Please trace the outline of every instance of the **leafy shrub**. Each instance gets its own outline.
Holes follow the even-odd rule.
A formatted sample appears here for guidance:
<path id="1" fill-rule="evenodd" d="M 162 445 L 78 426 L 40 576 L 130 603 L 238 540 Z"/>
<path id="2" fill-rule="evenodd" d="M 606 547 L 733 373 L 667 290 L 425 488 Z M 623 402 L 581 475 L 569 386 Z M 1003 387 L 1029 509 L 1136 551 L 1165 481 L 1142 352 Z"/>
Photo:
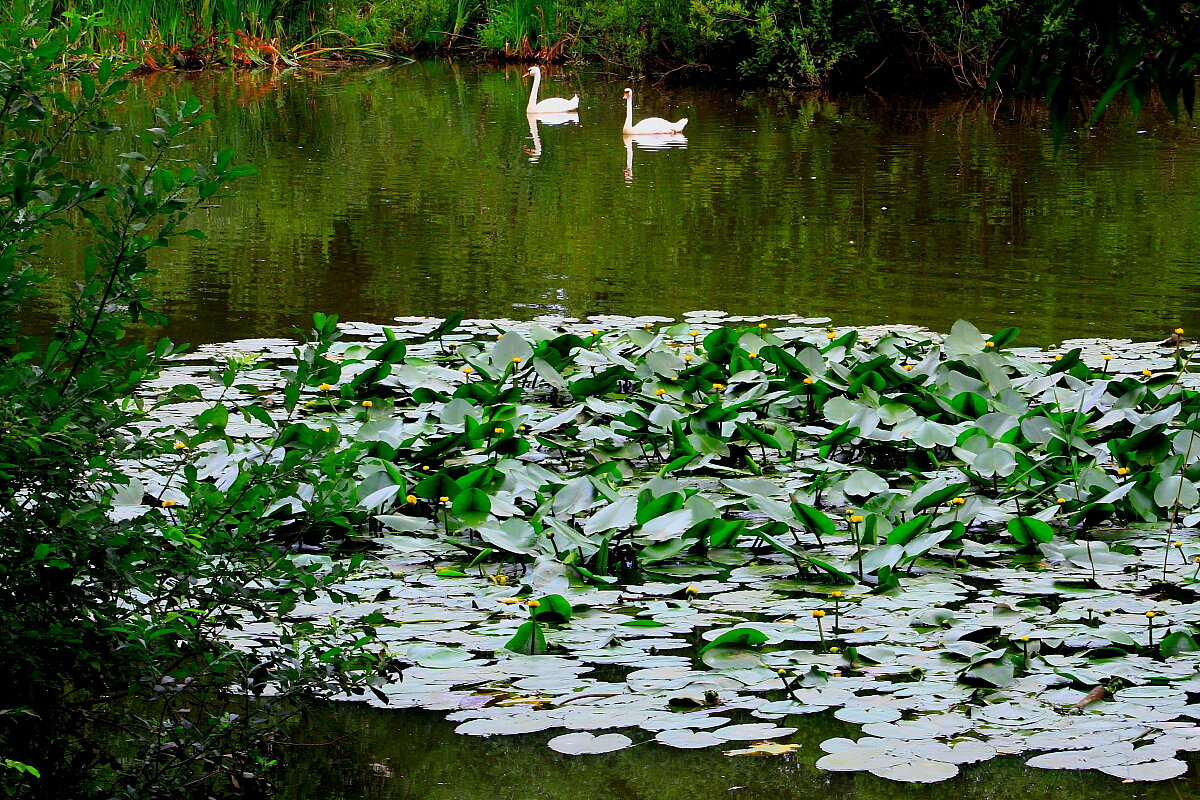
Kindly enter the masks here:
<path id="1" fill-rule="evenodd" d="M 130 66 L 106 59 L 68 85 L 53 70 L 64 62 L 90 58 L 77 44 L 90 34 L 86 19 L 49 29 L 32 15 L 0 25 L 0 281 L 0 616 L 0 741 L 6 751 L 0 791 L 20 795 L 35 781 L 44 796 L 110 796 L 122 786 L 164 797 L 181 786 L 264 785 L 265 748 L 278 724 L 309 694 L 361 690 L 379 661 L 364 650 L 371 637 L 370 620 L 353 630 L 324 630 L 307 622 L 285 623 L 277 641 L 233 644 L 226 635 L 250 622 L 277 619 L 300 601 L 343 597 L 336 584 L 356 562 L 336 566 L 295 557 L 287 542 L 266 537 L 283 522 L 262 520 L 301 483 L 336 487 L 344 461 L 328 458 L 321 441 L 296 437 L 280 458 L 270 457 L 283 434 L 267 439 L 261 456 L 226 487 L 214 487 L 193 467 L 178 463 L 160 485 L 143 484 L 137 465 L 164 461 L 202 442 L 225 442 L 226 413 L 217 402 L 198 416 L 201 433 L 186 443 L 174 438 L 175 423 L 155 420 L 155 403 L 132 397 L 178 349 L 164 340 L 150 348 L 126 336 L 130 324 L 162 321 L 143 283 L 154 251 L 181 236 L 203 236 L 185 225 L 191 211 L 219 200 L 226 185 L 254 170 L 234 165 L 231 151 L 219 151 L 193 163 L 179 156 L 188 139 L 207 119 L 194 99 L 160 111 L 110 173 L 64 163 L 58 151 L 74 137 L 120 135 L 101 115 L 121 97 Z M 46 275 L 40 245 L 57 230 L 85 223 L 94 235 L 66 314 L 48 339 L 26 336 L 20 319 Z M 174 507 L 172 481 L 192 486 L 195 502 Z M 231 385 L 242 367 L 233 363 L 222 373 Z M 195 395 L 195 387 L 180 387 L 165 397 Z"/>

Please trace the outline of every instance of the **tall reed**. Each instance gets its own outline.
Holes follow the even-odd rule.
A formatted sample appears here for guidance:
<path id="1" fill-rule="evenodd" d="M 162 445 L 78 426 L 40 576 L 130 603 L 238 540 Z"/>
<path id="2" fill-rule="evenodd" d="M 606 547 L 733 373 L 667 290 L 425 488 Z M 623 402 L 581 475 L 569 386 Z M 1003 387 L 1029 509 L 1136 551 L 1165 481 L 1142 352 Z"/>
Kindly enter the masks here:
<path id="1" fill-rule="evenodd" d="M 556 0 L 489 0 L 487 10 L 488 19 L 478 32 L 480 43 L 490 50 L 518 57 L 548 59 L 561 55 L 566 36 L 558 10 Z"/>

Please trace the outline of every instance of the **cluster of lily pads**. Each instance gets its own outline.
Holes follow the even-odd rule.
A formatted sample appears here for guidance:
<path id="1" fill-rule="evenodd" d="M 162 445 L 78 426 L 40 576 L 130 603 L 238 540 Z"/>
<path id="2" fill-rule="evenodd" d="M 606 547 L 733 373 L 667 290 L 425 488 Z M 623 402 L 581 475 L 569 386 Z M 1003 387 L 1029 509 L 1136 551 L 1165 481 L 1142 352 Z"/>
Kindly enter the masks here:
<path id="1" fill-rule="evenodd" d="M 1099 769 L 1126 780 L 1162 780 L 1187 772 L 1179 753 L 1200 750 L 1200 658 L 1195 601 L 1200 564 L 1200 386 L 1179 333 L 1168 346 L 1095 340 L 1048 350 L 1014 347 L 1014 328 L 986 335 L 962 321 L 945 337 L 912 328 L 843 329 L 812 319 L 748 319 L 697 311 L 680 321 L 655 317 L 482 321 L 403 319 L 393 326 L 341 325 L 318 314 L 313 342 L 266 340 L 207 347 L 162 374 L 157 386 L 181 426 L 177 451 L 138 465 L 113 514 L 130 517 L 152 511 L 184 515 L 196 486 L 229 487 L 249 465 L 283 460 L 301 444 L 347 466 L 296 489 L 268 513 L 312 534 L 294 558 L 321 568 L 332 540 L 370 540 L 372 569 L 350 584 L 358 603 L 298 606 L 292 614 L 384 619 L 380 640 L 404 667 L 402 679 L 378 688 L 381 703 L 447 711 L 462 734 L 486 736 L 562 730 L 548 745 L 563 753 L 601 753 L 649 740 L 677 748 L 729 747 L 729 755 L 783 755 L 802 715 L 824 711 L 863 728 L 860 739 L 827 739 L 816 767 L 926 783 L 950 778 L 962 764 L 1023 753 L 1034 768 Z M 230 634 L 249 646 L 270 646 L 270 626 L 252 625 Z"/>

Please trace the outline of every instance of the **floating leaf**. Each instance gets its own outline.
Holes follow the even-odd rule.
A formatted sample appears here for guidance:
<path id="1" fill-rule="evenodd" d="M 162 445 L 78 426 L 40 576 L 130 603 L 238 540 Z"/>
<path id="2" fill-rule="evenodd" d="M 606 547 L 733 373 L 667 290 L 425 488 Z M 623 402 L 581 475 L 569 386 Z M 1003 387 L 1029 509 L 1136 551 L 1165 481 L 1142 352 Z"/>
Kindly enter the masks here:
<path id="1" fill-rule="evenodd" d="M 913 783 L 933 783 L 947 780 L 956 776 L 959 771 L 957 765 L 936 761 L 927 761 L 915 760 L 886 766 L 870 768 L 870 772 L 876 776 L 900 782 Z"/>
<path id="2" fill-rule="evenodd" d="M 742 749 L 727 750 L 723 753 L 728 756 L 771 756 L 787 754 L 797 750 L 802 746 L 798 744 L 782 744 L 770 741 L 755 742 L 750 747 Z"/>
<path id="3" fill-rule="evenodd" d="M 553 737 L 547 744 L 552 750 L 569 755 L 594 754 L 606 753 L 623 749 L 632 745 L 632 741 L 629 737 L 615 733 L 596 735 L 585 732 L 577 732 Z"/>
<path id="4" fill-rule="evenodd" d="M 796 732 L 797 728 L 783 727 L 777 727 L 769 724 L 757 723 L 746 723 L 725 726 L 712 731 L 713 736 L 726 741 L 743 740 L 768 739 L 790 735 Z"/>
<path id="5" fill-rule="evenodd" d="M 654 738 L 662 744 L 676 748 L 689 749 L 698 749 L 726 744 L 727 740 L 716 737 L 707 731 L 694 731 L 686 729 L 669 729 L 658 732 Z"/>

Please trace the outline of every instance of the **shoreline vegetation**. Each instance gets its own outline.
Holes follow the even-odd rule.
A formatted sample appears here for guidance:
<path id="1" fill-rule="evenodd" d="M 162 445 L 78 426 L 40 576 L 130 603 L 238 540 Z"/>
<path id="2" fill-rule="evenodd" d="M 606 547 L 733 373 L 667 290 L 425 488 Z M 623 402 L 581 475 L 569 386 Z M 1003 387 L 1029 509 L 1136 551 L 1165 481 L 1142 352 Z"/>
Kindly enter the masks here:
<path id="1" fill-rule="evenodd" d="M 294 66 L 311 58 L 386 58 L 444 53 L 527 62 L 600 61 L 618 68 L 678 80 L 741 80 L 800 88 L 829 88 L 851 85 L 986 89 L 991 81 L 1013 88 L 1032 77 L 1018 52 L 1037 58 L 1058 50 L 1081 88 L 1102 89 L 1117 72 L 1135 70 L 1138 83 L 1161 78 L 1172 67 L 1194 75 L 1200 17 L 1190 4 L 1120 0 L 1096 10 L 1087 0 L 987 0 L 971 4 L 868 1 L 859 3 L 764 0 L 335 0 L 319 3 L 312 0 L 181 0 L 58 0 L 51 11 L 56 20 L 98 15 L 104 24 L 91 27 L 95 52 L 123 56 L 148 69 L 192 69 L 216 66 Z M 24 15 L 29 0 L 18 0 L 8 14 Z"/>
<path id="2" fill-rule="evenodd" d="M 1193 4 L 1163 0 L 1055 0 L 916 3 L 872 0 L 866 2 L 769 0 L 333 0 L 319 3 L 314 0 L 181 0 L 58 0 L 49 9 L 53 23 L 89 18 L 93 54 L 126 58 L 147 70 L 200 69 L 213 67 L 288 68 L 316 62 L 401 59 L 437 54 L 526 62 L 601 63 L 612 69 L 675 82 L 742 82 L 798 89 L 942 90 L 1045 97 L 1056 144 L 1060 142 L 1073 113 L 1093 122 L 1114 98 L 1126 93 L 1135 109 L 1156 95 L 1173 116 L 1192 111 L 1200 54 L 1200 15 Z M 10 21 L 26 15 L 34 0 L 17 0 L 8 11 Z"/>

